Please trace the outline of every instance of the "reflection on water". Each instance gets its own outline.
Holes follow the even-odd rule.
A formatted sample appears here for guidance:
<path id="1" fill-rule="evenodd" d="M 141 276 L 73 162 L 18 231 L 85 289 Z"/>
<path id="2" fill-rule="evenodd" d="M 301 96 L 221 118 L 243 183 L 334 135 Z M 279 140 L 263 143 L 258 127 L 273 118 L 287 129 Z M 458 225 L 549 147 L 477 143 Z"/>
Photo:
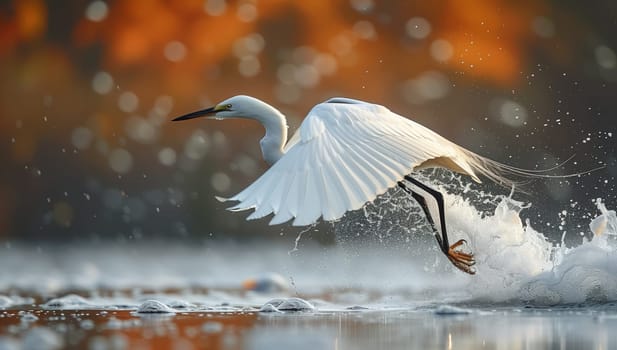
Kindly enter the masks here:
<path id="1" fill-rule="evenodd" d="M 253 312 L 185 312 L 174 315 L 143 315 L 128 311 L 23 311 L 11 310 L 0 313 L 0 349 L 13 349 L 26 348 L 36 341 L 37 349 L 79 348 L 103 349 L 300 349 L 550 349 L 574 348 L 579 349 L 609 349 L 617 347 L 617 334 L 613 331 L 617 325 L 617 305 L 601 305 L 602 311 L 586 308 L 566 308 L 557 310 L 537 309 L 508 309 L 490 310 L 469 309 L 463 314 L 438 314 L 433 310 L 360 311 L 272 314 Z"/>
<path id="2" fill-rule="evenodd" d="M 530 348 L 534 349 L 553 348 L 609 349 L 617 346 L 617 335 L 612 331 L 617 325 L 617 318 L 614 314 L 592 313 L 583 309 L 558 311 L 532 310 L 519 311 L 510 309 L 501 311 L 475 311 L 467 315 L 436 315 L 430 312 L 421 313 L 413 311 L 389 312 L 365 312 L 324 315 L 319 317 L 260 317 L 255 328 L 248 334 L 256 349 L 282 349 L 286 348 L 311 349 L 316 347 L 304 346 L 303 338 L 310 334 L 321 341 L 312 340 L 313 344 L 317 343 L 326 344 L 328 348 L 349 349 L 472 349 L 486 348 L 515 349 Z"/>

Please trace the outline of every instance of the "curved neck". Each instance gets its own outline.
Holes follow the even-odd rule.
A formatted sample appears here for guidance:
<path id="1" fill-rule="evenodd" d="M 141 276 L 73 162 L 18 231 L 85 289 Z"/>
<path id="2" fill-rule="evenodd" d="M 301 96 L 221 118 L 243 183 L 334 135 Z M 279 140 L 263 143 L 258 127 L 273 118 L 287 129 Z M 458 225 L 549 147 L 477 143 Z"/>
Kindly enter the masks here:
<path id="1" fill-rule="evenodd" d="M 283 148 L 287 140 L 287 125 L 285 116 L 276 109 L 275 108 L 264 103 L 264 104 L 260 110 L 256 111 L 253 117 L 261 123 L 264 127 L 266 132 L 264 137 L 260 140 L 260 144 L 264 160 L 270 165 L 276 163 L 284 154 Z"/>

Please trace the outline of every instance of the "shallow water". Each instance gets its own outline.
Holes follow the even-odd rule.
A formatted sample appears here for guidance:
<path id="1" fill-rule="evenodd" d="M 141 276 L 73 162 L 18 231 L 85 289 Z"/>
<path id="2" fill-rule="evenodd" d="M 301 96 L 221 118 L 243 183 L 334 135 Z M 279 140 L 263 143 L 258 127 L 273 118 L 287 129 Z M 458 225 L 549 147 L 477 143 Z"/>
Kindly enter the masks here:
<path id="1" fill-rule="evenodd" d="M 0 349 L 49 349 L 62 348 L 119 349 L 199 348 L 226 349 L 339 349 L 456 348 L 460 349 L 581 348 L 609 349 L 617 346 L 617 281 L 616 215 L 599 201 L 597 216 L 588 223 L 591 238 L 571 247 L 551 242 L 523 218 L 523 204 L 506 197 L 496 198 L 491 212 L 479 211 L 459 194 L 446 196 L 451 240 L 465 238 L 477 259 L 477 275 L 471 276 L 454 269 L 437 249 L 431 236 L 411 229 L 398 240 L 391 239 L 394 230 L 373 241 L 356 242 L 353 238 L 354 227 L 341 222 L 334 226 L 342 241 L 335 246 L 321 247 L 302 239 L 296 251 L 293 243 L 238 245 L 217 243 L 199 244 L 134 242 L 129 244 L 96 243 L 64 245 L 24 246 L 5 245 L 0 252 Z M 398 225 L 389 216 L 368 207 L 363 218 L 393 228 L 415 219 L 412 209 Z M 397 197 L 383 196 L 380 208 L 403 206 Z M 248 290 L 247 279 L 263 282 L 258 290 Z"/>

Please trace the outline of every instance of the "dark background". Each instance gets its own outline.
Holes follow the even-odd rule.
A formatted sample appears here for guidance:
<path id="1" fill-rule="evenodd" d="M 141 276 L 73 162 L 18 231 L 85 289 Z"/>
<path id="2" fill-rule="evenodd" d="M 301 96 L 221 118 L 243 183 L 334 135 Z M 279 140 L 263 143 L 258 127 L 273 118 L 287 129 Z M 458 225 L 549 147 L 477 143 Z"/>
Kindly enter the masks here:
<path id="1" fill-rule="evenodd" d="M 476 1 L 280 1 L 72 1 L 14 0 L 0 3 L 0 242 L 99 240 L 249 238 L 262 239 L 293 231 L 285 226 L 268 228 L 266 220 L 246 224 L 243 214 L 228 213 L 213 195 L 230 196 L 245 187 L 267 168 L 256 145 L 263 131 L 257 123 L 246 121 L 168 123 L 173 117 L 209 105 L 236 94 L 248 94 L 272 103 L 288 116 L 292 132 L 313 105 L 335 95 L 374 101 L 425 125 L 465 147 L 499 161 L 527 169 L 548 169 L 574 155 L 572 160 L 552 174 L 568 174 L 606 165 L 603 169 L 581 177 L 533 182 L 518 198 L 534 204 L 523 215 L 558 239 L 562 232 L 588 234 L 587 224 L 597 213 L 594 200 L 601 197 L 609 208 L 615 208 L 617 73 L 617 3 L 613 1 L 529 1 L 490 0 Z M 332 231 L 326 225 L 320 238 L 327 243 Z M 490 190 L 509 192 L 489 186 Z"/>

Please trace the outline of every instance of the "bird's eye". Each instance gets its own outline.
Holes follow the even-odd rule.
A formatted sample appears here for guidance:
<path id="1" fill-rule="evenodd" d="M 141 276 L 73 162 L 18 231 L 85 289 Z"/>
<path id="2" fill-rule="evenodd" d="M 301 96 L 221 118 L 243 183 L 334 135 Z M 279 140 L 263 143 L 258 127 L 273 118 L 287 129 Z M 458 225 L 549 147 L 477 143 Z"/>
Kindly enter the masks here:
<path id="1" fill-rule="evenodd" d="M 230 109 L 232 108 L 232 104 L 228 104 L 224 107 L 229 110 Z"/>

